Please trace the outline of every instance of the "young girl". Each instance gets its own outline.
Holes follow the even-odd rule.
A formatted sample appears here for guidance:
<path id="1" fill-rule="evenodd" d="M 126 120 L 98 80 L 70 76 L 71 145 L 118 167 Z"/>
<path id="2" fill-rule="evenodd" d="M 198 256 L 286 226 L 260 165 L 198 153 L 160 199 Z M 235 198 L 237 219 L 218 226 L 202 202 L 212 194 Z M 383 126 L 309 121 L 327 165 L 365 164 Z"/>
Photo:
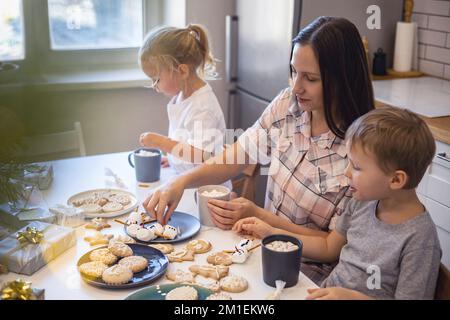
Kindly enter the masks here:
<path id="1" fill-rule="evenodd" d="M 215 151 L 221 151 L 223 143 L 223 133 L 226 129 L 224 116 L 217 99 L 210 86 L 204 79 L 205 75 L 214 76 L 215 65 L 205 29 L 201 25 L 190 24 L 186 28 L 164 27 L 155 28 L 147 35 L 139 52 L 139 61 L 142 69 L 151 81 L 150 87 L 171 98 L 167 106 L 169 121 L 169 135 L 165 136 L 152 132 L 145 132 L 140 135 L 140 144 L 146 147 L 159 149 L 168 154 L 168 158 L 163 158 L 162 165 L 166 166 L 171 165 L 178 174 L 193 168 L 196 163 L 201 163 Z"/>

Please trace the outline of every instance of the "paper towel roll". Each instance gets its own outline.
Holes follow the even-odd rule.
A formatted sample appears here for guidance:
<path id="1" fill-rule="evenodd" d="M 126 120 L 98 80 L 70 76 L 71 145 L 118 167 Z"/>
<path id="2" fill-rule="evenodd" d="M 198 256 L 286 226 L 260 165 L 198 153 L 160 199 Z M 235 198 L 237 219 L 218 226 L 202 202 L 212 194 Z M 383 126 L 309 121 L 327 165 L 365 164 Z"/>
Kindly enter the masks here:
<path id="1" fill-rule="evenodd" d="M 396 33 L 395 47 L 394 56 L 394 61 L 393 70 L 400 72 L 406 72 L 411 70 L 413 54 L 414 44 L 414 35 L 416 28 L 415 23 L 411 22 L 397 22 Z"/>

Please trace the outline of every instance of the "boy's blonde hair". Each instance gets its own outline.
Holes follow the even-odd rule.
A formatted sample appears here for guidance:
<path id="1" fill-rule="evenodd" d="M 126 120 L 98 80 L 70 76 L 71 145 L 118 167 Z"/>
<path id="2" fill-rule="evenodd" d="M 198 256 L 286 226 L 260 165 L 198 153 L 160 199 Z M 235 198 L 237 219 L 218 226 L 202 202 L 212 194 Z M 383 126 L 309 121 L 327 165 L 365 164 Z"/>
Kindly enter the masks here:
<path id="1" fill-rule="evenodd" d="M 434 139 L 426 123 L 418 116 L 414 113 L 405 109 L 383 107 L 378 109 L 371 111 L 357 119 L 348 129 L 346 135 L 347 142 L 351 146 L 356 143 L 359 143 L 363 149 L 373 153 L 381 170 L 387 174 L 396 170 L 402 170 L 406 172 L 408 179 L 403 189 L 411 189 L 417 187 L 434 156 L 436 147 Z"/>
<path id="2" fill-rule="evenodd" d="M 215 67 L 215 60 L 210 50 L 210 45 L 205 28 L 197 24 L 190 24 L 185 28 L 179 28 L 167 26 L 157 27 L 150 31 L 145 38 L 142 46 L 139 52 L 139 62 L 141 66 L 145 63 L 150 63 L 158 74 L 163 67 L 173 71 L 181 64 L 187 64 L 192 71 L 196 72 L 198 76 L 202 77 L 206 76 L 216 78 Z"/>

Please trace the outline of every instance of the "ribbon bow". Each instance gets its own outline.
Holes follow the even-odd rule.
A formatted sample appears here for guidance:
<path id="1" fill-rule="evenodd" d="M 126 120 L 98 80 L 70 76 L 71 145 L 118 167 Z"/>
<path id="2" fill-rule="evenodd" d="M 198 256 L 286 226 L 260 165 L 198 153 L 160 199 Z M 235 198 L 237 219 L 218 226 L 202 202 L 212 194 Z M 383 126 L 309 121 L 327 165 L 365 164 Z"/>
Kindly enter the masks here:
<path id="1" fill-rule="evenodd" d="M 23 280 L 19 279 L 5 284 L 1 292 L 1 299 L 6 300 L 36 300 L 36 296 L 33 292 L 31 285 L 31 282 L 27 282 Z"/>
<path id="2" fill-rule="evenodd" d="M 27 227 L 25 231 L 21 232 L 18 232 L 17 236 L 16 236 L 18 241 L 22 244 L 30 243 L 33 244 L 37 244 L 41 242 L 44 236 L 42 232 L 37 230 L 35 227 Z"/>

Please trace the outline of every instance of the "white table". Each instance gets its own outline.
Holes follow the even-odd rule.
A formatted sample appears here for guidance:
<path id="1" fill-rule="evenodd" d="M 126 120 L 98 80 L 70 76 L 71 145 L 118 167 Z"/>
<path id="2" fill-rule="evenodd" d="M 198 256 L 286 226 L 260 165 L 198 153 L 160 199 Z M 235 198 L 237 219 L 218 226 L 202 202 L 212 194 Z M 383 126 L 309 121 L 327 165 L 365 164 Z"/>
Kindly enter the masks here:
<path id="1" fill-rule="evenodd" d="M 129 166 L 127 159 L 128 153 L 116 153 L 103 155 L 53 161 L 54 179 L 51 189 L 43 192 L 44 198 L 48 205 L 52 206 L 58 203 L 65 203 L 71 195 L 87 190 L 107 187 L 114 188 L 111 178 L 105 177 L 104 167 L 109 167 L 124 181 L 130 191 L 134 193 L 141 202 L 149 193 L 151 189 L 158 186 L 176 174 L 171 168 L 162 169 L 160 182 L 153 183 L 147 188 L 139 187 L 134 175 L 134 169 Z M 11 281 L 20 278 L 32 282 L 33 287 L 45 289 L 46 299 L 84 299 L 88 300 L 109 299 L 122 299 L 132 292 L 141 289 L 140 287 L 127 290 L 107 290 L 94 287 L 87 284 L 81 279 L 76 267 L 78 259 L 92 248 L 82 237 L 94 232 L 81 226 L 77 230 L 77 244 L 66 252 L 48 264 L 31 276 L 27 276 L 11 273 L 1 276 L 0 282 Z M 235 299 L 265 299 L 265 297 L 275 289 L 263 283 L 261 264 L 261 250 L 256 248 L 244 265 L 234 264 L 230 266 L 230 273 L 244 276 L 249 281 L 249 288 L 245 292 L 231 295 Z M 225 249 L 231 249 L 240 241 L 241 237 L 230 231 L 224 231 L 217 228 L 202 227 L 201 231 L 194 238 L 209 240 L 213 245 L 213 251 L 219 251 Z M 282 299 L 304 299 L 307 294 L 306 289 L 317 287 L 312 281 L 300 273 L 298 284 L 294 287 L 283 290 Z M 186 189 L 177 210 L 197 216 L 197 209 L 194 199 L 194 189 Z M 195 262 L 171 263 L 168 268 L 179 268 L 187 271 L 190 264 L 206 264 L 207 253 L 195 256 Z M 125 234 L 123 226 L 109 219 L 112 228 L 104 229 L 102 233 L 119 234 Z M 152 284 L 171 283 L 164 276 Z M 175 244 L 175 249 L 184 247 L 186 243 Z"/>

